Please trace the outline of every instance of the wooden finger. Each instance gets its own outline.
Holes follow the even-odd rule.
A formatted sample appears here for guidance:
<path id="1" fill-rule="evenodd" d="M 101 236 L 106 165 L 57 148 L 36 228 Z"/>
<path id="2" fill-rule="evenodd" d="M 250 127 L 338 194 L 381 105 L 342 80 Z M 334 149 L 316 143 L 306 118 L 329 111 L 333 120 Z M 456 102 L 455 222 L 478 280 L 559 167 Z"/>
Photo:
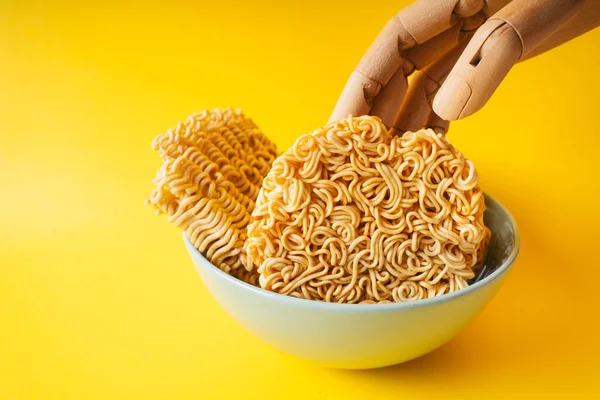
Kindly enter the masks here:
<path id="1" fill-rule="evenodd" d="M 490 18 L 497 19 L 507 22 L 515 30 L 521 41 L 522 45 L 522 57 L 539 45 L 565 24 L 578 14 L 584 4 L 585 0 L 514 0 Z"/>
<path id="2" fill-rule="evenodd" d="M 441 118 L 432 110 L 425 124 L 425 127 L 432 129 L 436 132 L 445 135 L 448 131 L 450 122 Z"/>
<path id="3" fill-rule="evenodd" d="M 406 95 L 398 113 L 394 126 L 399 131 L 412 131 L 419 129 L 425 125 L 432 111 L 431 104 L 434 97 L 449 72 L 468 44 L 471 35 L 467 34 L 457 46 L 442 57 L 442 58 L 431 64 L 422 71 L 417 71 L 414 75 L 413 79 L 410 84 Z"/>
<path id="4" fill-rule="evenodd" d="M 416 71 L 413 75 L 412 80 L 409 86 L 404 100 L 401 106 L 397 117 L 393 125 L 398 132 L 415 131 L 423 127 L 428 117 L 431 112 L 431 108 L 427 93 L 430 85 L 430 78 L 422 71 Z"/>
<path id="5" fill-rule="evenodd" d="M 389 127 L 393 125 L 401 103 L 406 93 L 408 86 L 407 80 L 403 68 L 399 68 L 379 94 L 374 100 L 372 109 L 369 114 L 380 117 L 385 125 Z"/>
<path id="6" fill-rule="evenodd" d="M 456 120 L 470 115 L 483 107 L 512 67 L 519 59 L 575 16 L 582 4 L 583 0 L 514 0 L 488 20 L 478 29 L 434 99 L 433 108 L 438 115 L 447 120 Z"/>
<path id="7" fill-rule="evenodd" d="M 461 34 L 462 22 L 461 22 L 442 33 L 422 44 L 414 47 L 406 51 L 406 59 L 410 61 L 416 69 L 422 69 L 438 59 L 452 49 L 457 46 L 461 38 Z"/>
<path id="8" fill-rule="evenodd" d="M 404 26 L 418 44 L 423 43 L 446 30 L 460 21 L 464 17 L 468 17 L 475 14 L 484 8 L 484 0 L 419 0 L 411 4 L 402 10 L 398 15 Z"/>
<path id="9" fill-rule="evenodd" d="M 337 121 L 346 118 L 350 115 L 357 116 L 364 115 L 368 115 L 372 105 L 372 101 L 376 94 L 380 91 L 381 85 L 357 71 L 354 71 L 351 75 L 343 90 L 341 95 L 329 119 L 329 122 Z"/>

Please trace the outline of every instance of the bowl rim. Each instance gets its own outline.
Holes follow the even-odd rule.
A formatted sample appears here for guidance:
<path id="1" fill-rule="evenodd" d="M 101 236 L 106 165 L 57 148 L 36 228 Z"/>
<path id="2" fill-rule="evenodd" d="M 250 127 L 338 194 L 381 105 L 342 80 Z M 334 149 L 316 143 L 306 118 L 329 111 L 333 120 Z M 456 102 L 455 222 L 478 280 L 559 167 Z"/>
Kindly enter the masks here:
<path id="1" fill-rule="evenodd" d="M 514 244 L 510 253 L 503 263 L 492 273 L 480 280 L 464 288 L 453 292 L 430 298 L 404 302 L 396 302 L 380 304 L 355 304 L 327 302 L 294 297 L 266 290 L 249 284 L 232 276 L 215 266 L 202 255 L 194 246 L 183 231 L 183 236 L 186 247 L 191 256 L 199 260 L 203 267 L 216 275 L 241 289 L 271 300 L 286 303 L 298 307 L 305 307 L 323 309 L 333 311 L 355 312 L 376 311 L 390 311 L 402 309 L 409 309 L 425 307 L 453 300 L 465 296 L 486 286 L 506 274 L 514 264 L 520 250 L 521 239 L 518 227 L 514 218 L 504 205 L 485 192 L 486 201 L 490 200 L 505 213 L 514 233 Z"/>

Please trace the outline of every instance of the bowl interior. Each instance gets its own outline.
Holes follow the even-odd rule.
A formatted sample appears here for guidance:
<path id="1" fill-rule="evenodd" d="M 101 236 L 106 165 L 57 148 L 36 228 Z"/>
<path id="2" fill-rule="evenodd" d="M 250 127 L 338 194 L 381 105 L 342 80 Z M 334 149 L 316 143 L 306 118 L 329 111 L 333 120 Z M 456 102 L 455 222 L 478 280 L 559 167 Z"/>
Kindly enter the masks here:
<path id="1" fill-rule="evenodd" d="M 513 218 L 503 206 L 494 199 L 486 195 L 486 210 L 484 216 L 485 225 L 491 229 L 492 235 L 484 265 L 478 274 L 470 283 L 472 284 L 483 280 L 497 271 L 507 264 L 511 265 L 518 250 L 518 233 L 516 229 L 516 224 Z"/>

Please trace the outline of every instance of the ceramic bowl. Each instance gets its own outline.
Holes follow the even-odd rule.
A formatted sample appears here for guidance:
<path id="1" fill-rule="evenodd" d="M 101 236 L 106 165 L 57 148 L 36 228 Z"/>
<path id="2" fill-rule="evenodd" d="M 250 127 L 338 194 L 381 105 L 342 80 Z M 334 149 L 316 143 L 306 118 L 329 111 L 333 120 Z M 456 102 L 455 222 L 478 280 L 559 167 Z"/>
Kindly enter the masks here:
<path id="1" fill-rule="evenodd" d="M 362 305 L 329 303 L 295 298 L 278 294 L 249 285 L 223 272 L 206 260 L 184 235 L 186 247 L 203 282 L 219 304 L 236 322 L 265 343 L 285 353 L 331 367 L 350 369 L 363 369 L 387 366 L 407 361 L 432 351 L 458 334 L 492 299 L 500 287 L 517 256 L 519 249 L 519 233 L 514 219 L 502 205 L 491 197 L 486 196 L 485 224 L 492 230 L 492 237 L 485 266 L 480 277 L 464 289 L 433 298 L 402 303 Z"/>

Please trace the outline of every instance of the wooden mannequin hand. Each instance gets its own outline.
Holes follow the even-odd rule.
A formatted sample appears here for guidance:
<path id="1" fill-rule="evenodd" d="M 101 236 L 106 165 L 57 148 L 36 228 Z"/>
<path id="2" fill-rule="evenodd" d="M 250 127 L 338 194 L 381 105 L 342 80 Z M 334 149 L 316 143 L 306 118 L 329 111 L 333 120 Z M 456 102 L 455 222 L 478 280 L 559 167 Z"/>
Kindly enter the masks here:
<path id="1" fill-rule="evenodd" d="M 473 113 L 483 106 L 515 63 L 541 53 L 592 29 L 600 24 L 600 1 L 595 0 L 459 0 L 418 0 L 401 11 L 389 21 L 365 54 L 351 75 L 329 120 L 333 121 L 352 115 L 377 115 L 387 125 L 401 132 L 428 127 L 446 133 L 450 120 L 460 119 Z M 412 79 L 409 86 L 406 79 L 410 75 Z"/>

